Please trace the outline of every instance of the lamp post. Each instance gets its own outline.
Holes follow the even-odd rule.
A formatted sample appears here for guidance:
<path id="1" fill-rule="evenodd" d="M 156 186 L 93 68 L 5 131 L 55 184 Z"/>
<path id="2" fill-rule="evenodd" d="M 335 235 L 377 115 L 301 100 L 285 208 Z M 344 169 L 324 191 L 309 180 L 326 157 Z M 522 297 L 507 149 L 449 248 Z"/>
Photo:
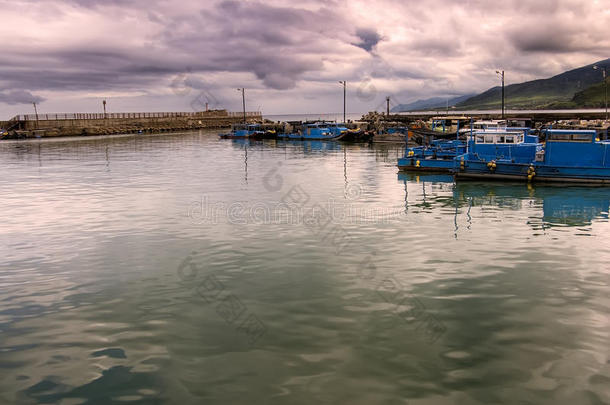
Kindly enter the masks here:
<path id="1" fill-rule="evenodd" d="M 39 119 L 37 109 L 36 102 L 31 103 L 33 104 L 34 109 L 35 113 L 36 124 L 36 128 L 37 130 L 39 126 L 38 121 Z"/>
<path id="2" fill-rule="evenodd" d="M 346 81 L 339 81 L 339 83 L 343 85 L 343 117 L 344 125 L 347 121 L 346 120 Z"/>
<path id="3" fill-rule="evenodd" d="M 502 99 L 502 109 L 501 116 L 503 120 L 505 117 L 505 77 L 504 70 L 500 71 L 497 70 L 496 73 L 501 77 Z"/>
<path id="4" fill-rule="evenodd" d="M 103 100 L 102 105 L 103 103 L 104 120 L 106 117 L 106 104 L 107 104 L 106 100 Z"/>
<path id="5" fill-rule="evenodd" d="M 608 118 L 608 111 L 607 94 L 607 90 L 606 71 L 606 67 L 600 67 L 594 64 L 593 69 L 596 69 L 594 70 L 600 69 L 602 72 L 605 89 L 605 93 L 604 97 L 605 103 L 605 119 L 607 122 Z"/>
<path id="6" fill-rule="evenodd" d="M 243 117 L 243 123 L 246 124 L 246 117 L 245 100 L 245 88 L 241 88 L 236 90 L 241 91 L 242 95 Z"/>

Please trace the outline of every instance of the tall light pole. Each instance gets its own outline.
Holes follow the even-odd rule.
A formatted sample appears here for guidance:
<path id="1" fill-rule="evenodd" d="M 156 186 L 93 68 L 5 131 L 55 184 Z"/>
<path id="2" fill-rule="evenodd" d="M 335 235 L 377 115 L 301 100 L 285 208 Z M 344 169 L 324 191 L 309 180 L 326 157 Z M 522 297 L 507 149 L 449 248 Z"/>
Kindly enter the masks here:
<path id="1" fill-rule="evenodd" d="M 343 115 L 344 121 L 343 119 L 344 124 L 347 123 L 346 118 L 346 81 L 339 81 L 339 83 L 343 85 Z"/>
<path id="2" fill-rule="evenodd" d="M 102 100 L 104 101 L 102 102 L 103 106 L 104 118 L 106 118 L 106 104 L 107 104 L 106 100 Z"/>
<path id="3" fill-rule="evenodd" d="M 36 102 L 34 102 L 32 103 L 35 111 L 36 126 L 37 130 L 39 125 L 38 122 L 39 119 L 37 109 Z"/>
<path id="4" fill-rule="evenodd" d="M 502 111 L 501 116 L 503 120 L 505 117 L 505 79 L 504 70 L 500 71 L 497 70 L 496 73 L 501 76 L 502 100 Z"/>
<path id="5" fill-rule="evenodd" d="M 245 100 L 245 88 L 241 88 L 236 90 L 241 91 L 242 95 L 243 117 L 243 121 L 245 125 L 246 123 L 246 117 Z"/>
<path id="6" fill-rule="evenodd" d="M 603 79 L 605 88 L 605 94 L 604 98 L 605 102 L 605 119 L 607 122 L 608 118 L 608 111 L 607 94 L 607 90 L 606 71 L 606 67 L 600 67 L 594 64 L 593 69 L 597 70 L 598 69 L 602 70 Z"/>

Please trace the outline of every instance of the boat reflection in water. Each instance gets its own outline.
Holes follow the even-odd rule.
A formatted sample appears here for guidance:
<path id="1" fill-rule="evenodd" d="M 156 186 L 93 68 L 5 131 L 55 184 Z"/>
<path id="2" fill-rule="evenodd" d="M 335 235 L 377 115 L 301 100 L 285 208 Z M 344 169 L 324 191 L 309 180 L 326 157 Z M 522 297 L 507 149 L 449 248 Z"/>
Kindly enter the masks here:
<path id="1" fill-rule="evenodd" d="M 275 147 L 280 149 L 289 147 L 290 149 L 302 151 L 307 154 L 308 152 L 325 151 L 337 151 L 342 149 L 342 145 L 338 142 L 318 140 L 307 140 L 303 141 L 299 140 L 282 140 L 278 141 L 274 140 L 263 140 L 245 139 L 232 139 L 231 141 L 233 146 L 239 149 L 243 149 L 245 147 L 250 149 Z"/>
<path id="2" fill-rule="evenodd" d="M 411 173 L 398 173 L 398 180 L 405 185 L 405 193 L 408 185 L 416 184 L 421 191 L 414 194 L 414 188 L 410 186 L 411 194 L 406 194 L 405 202 L 409 208 L 419 207 L 426 211 L 435 208 L 454 208 L 457 216 L 466 214 L 469 224 L 474 215 L 471 209 L 476 207 L 508 211 L 528 211 L 527 223 L 535 229 L 544 229 L 554 227 L 581 227 L 590 226 L 595 220 L 607 220 L 610 206 L 610 193 L 607 188 L 575 187 L 565 187 L 546 185 L 528 185 L 520 183 L 474 182 L 454 182 L 452 175 L 434 174 L 419 175 Z M 501 221 L 497 224 L 501 228 Z"/>

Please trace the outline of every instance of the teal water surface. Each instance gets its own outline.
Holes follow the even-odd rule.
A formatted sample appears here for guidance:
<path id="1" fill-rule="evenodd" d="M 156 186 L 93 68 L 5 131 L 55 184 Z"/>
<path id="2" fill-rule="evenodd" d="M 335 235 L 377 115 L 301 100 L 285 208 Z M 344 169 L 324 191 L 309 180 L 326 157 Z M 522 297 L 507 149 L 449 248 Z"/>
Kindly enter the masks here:
<path id="1" fill-rule="evenodd" d="M 219 139 L 213 132 L 1 142 L 0 147 L 0 216 L 0 403 L 115 404 L 315 404 L 610 404 L 610 301 L 609 188 L 528 186 L 524 184 L 458 183 L 443 175 L 405 175 L 397 173 L 396 159 L 403 154 L 402 146 L 376 146 L 313 142 L 243 142 Z"/>

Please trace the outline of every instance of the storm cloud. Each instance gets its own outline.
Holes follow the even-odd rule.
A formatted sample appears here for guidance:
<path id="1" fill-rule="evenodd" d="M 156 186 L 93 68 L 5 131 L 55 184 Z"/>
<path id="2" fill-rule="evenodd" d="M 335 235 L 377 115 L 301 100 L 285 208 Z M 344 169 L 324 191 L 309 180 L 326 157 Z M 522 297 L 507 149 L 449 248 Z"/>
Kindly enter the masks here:
<path id="1" fill-rule="evenodd" d="M 39 103 L 45 100 L 43 97 L 33 95 L 33 94 L 28 91 L 22 90 L 17 90 L 4 93 L 0 92 L 0 103 L 5 103 L 9 105 Z"/>
<path id="2" fill-rule="evenodd" d="M 381 39 L 380 35 L 373 29 L 360 28 L 356 30 L 356 34 L 359 38 L 361 42 L 354 44 L 369 52 L 373 50 L 373 49 Z"/>
<path id="3" fill-rule="evenodd" d="M 340 93 L 337 80 L 348 80 L 349 108 L 356 112 L 375 108 L 389 94 L 396 103 L 427 97 L 457 95 L 481 91 L 498 84 L 494 70 L 504 68 L 509 83 L 549 76 L 610 57 L 610 40 L 605 31 L 610 22 L 610 12 L 602 0 L 544 0 L 536 2 L 512 0 L 499 3 L 476 0 L 457 2 L 446 0 L 415 1 L 305 0 L 297 5 L 286 0 L 250 1 L 227 0 L 207 3 L 191 0 L 177 2 L 132 0 L 48 0 L 44 2 L 26 0 L 0 1 L 3 14 L 0 74 L 0 115 L 17 113 L 20 103 L 39 102 L 42 109 L 90 108 L 106 97 L 110 105 L 133 111 L 148 108 L 172 110 L 192 107 L 192 97 L 203 92 L 232 110 L 240 105 L 234 89 L 246 86 L 252 108 L 262 107 L 265 113 L 318 112 L 337 109 Z M 190 91 L 176 92 L 171 83 L 181 77 Z"/>

